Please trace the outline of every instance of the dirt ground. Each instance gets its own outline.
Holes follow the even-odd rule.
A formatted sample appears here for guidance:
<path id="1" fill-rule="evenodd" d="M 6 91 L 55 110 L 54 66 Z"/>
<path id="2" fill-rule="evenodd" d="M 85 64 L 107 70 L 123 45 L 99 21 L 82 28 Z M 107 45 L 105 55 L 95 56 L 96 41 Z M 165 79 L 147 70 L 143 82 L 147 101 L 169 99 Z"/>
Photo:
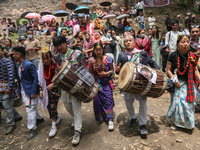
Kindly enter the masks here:
<path id="1" fill-rule="evenodd" d="M 87 104 L 82 104 L 83 127 L 81 137 L 81 141 L 78 146 L 74 146 L 70 143 L 73 137 L 73 129 L 71 126 L 73 119 L 68 113 L 65 109 L 63 104 L 60 100 L 58 110 L 61 115 L 63 119 L 57 127 L 58 129 L 57 135 L 53 138 L 49 138 L 48 135 L 51 124 L 47 110 L 43 111 L 41 110 L 40 105 L 38 107 L 41 113 L 44 117 L 45 121 L 44 123 L 38 125 L 39 133 L 35 138 L 28 142 L 27 142 L 26 138 L 29 132 L 26 126 L 27 122 L 25 108 L 23 105 L 17 108 L 18 112 L 23 116 L 23 120 L 16 123 L 17 128 L 14 132 L 7 136 L 4 134 L 6 130 L 6 124 L 4 123 L 6 120 L 6 116 L 5 111 L 2 111 L 2 123 L 0 126 L 1 135 L 0 133 L 0 149 L 9 150 L 21 150 L 19 149 L 28 150 L 64 150 L 68 149 L 79 150 L 109 150 L 114 149 L 123 150 L 127 150 L 131 149 L 136 150 L 198 150 L 200 149 L 200 115 L 198 114 L 195 115 L 196 126 L 194 130 L 178 129 L 174 131 L 170 128 L 168 123 L 165 117 L 170 101 L 170 97 L 169 93 L 165 93 L 162 97 L 156 99 L 148 98 L 148 122 L 147 126 L 149 134 L 145 140 L 144 137 L 140 137 L 138 130 L 138 124 L 133 128 L 128 127 L 130 119 L 123 99 L 118 90 L 114 91 L 114 98 L 115 102 L 114 113 L 115 118 L 114 120 L 115 130 L 111 132 L 108 131 L 108 126 L 104 123 L 100 124 L 96 122 L 94 117 L 93 110 L 93 103 L 91 102 Z M 135 103 L 136 112 L 138 112 L 138 100 Z"/>

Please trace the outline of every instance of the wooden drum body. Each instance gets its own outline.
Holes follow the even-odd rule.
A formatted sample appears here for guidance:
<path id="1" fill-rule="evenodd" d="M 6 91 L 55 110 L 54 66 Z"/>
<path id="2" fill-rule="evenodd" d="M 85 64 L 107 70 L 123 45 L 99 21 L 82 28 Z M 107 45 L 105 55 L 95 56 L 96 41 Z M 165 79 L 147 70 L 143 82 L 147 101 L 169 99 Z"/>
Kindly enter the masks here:
<path id="1" fill-rule="evenodd" d="M 119 75 L 118 82 L 119 89 L 125 92 L 133 94 L 138 95 L 149 97 L 157 98 L 161 96 L 165 91 L 167 87 L 167 77 L 165 73 L 159 70 L 154 69 L 147 66 L 143 65 L 151 70 L 155 70 L 153 71 L 157 74 L 156 83 L 157 84 L 155 84 L 151 82 L 141 74 L 138 71 L 138 63 L 128 62 L 122 67 L 122 68 Z"/>
<path id="2" fill-rule="evenodd" d="M 77 69 L 73 66 L 72 65 L 70 62 L 66 61 L 61 67 L 61 69 L 54 77 L 52 81 L 53 82 L 59 86 L 64 90 L 75 97 L 82 101 L 82 102 L 87 103 L 93 100 L 96 95 L 98 91 L 98 84 L 95 82 L 90 86 L 83 81 L 84 79 L 79 77 L 77 73 L 75 73 Z"/>

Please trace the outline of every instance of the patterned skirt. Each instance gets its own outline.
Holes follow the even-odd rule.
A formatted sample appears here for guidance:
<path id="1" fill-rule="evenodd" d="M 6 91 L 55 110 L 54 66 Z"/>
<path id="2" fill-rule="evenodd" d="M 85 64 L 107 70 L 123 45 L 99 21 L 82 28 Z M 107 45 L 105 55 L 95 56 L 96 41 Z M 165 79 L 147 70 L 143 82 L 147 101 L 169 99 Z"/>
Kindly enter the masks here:
<path id="1" fill-rule="evenodd" d="M 195 112 L 195 107 L 196 103 L 200 98 L 200 93 L 198 92 L 196 87 L 194 87 L 195 98 L 194 102 L 190 103 L 186 102 L 186 98 L 188 89 L 187 85 L 187 81 L 179 81 L 181 85 L 181 88 L 175 88 L 175 92 L 172 94 L 171 95 L 171 101 L 168 112 L 167 111 L 167 116 L 166 116 L 168 120 L 176 125 L 176 126 L 188 129 L 193 129 L 195 126 L 194 116 Z"/>

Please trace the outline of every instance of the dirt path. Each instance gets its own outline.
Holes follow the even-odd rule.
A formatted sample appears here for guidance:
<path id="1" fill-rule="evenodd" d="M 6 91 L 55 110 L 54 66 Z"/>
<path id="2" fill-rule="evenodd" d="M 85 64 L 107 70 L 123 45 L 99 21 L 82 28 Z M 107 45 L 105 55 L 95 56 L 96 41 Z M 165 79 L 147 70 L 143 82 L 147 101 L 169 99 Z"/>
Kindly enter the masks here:
<path id="1" fill-rule="evenodd" d="M 131 149 L 136 150 L 174 150 L 178 149 L 185 150 L 189 149 L 192 150 L 196 150 L 200 149 L 200 141 L 199 143 L 200 135 L 200 115 L 196 113 L 196 127 L 193 131 L 180 129 L 176 131 L 172 131 L 168 123 L 165 118 L 166 113 L 170 102 L 168 93 L 166 93 L 161 97 L 156 99 L 148 98 L 148 125 L 147 125 L 149 133 L 147 139 L 142 139 L 138 132 L 138 125 L 133 128 L 128 128 L 129 118 L 128 113 L 126 109 L 124 101 L 118 91 L 114 92 L 115 106 L 114 111 L 115 117 L 114 122 L 115 126 L 115 130 L 113 132 L 109 132 L 106 123 L 99 124 L 95 121 L 93 111 L 92 102 L 88 104 L 83 104 L 82 108 L 83 120 L 83 125 L 82 136 L 81 141 L 79 145 L 75 147 L 72 146 L 71 141 L 73 134 L 73 128 L 71 128 L 72 118 L 66 111 L 62 102 L 59 102 L 59 112 L 62 116 L 62 120 L 58 127 L 58 131 L 57 136 L 51 139 L 47 137 L 48 135 L 51 124 L 47 110 L 43 111 L 39 108 L 40 112 L 41 112 L 45 119 L 44 123 L 38 125 L 38 128 L 40 131 L 36 138 L 35 138 L 29 142 L 26 141 L 26 136 L 28 135 L 28 131 L 26 127 L 27 120 L 24 106 L 17 107 L 17 109 L 23 117 L 23 120 L 16 123 L 17 128 L 13 133 L 8 136 L 4 135 L 6 127 L 6 124 L 2 123 L 0 126 L 1 135 L 0 133 L 0 149 L 19 150 L 17 149 L 30 150 L 55 150 L 60 149 L 95 150 L 103 150 L 112 149 L 127 150 Z M 2 111 L 3 122 L 5 122 L 5 111 Z M 135 104 L 137 113 L 138 111 L 138 103 L 136 100 Z M 180 143 L 176 142 L 176 139 L 183 140 L 184 141 Z"/>

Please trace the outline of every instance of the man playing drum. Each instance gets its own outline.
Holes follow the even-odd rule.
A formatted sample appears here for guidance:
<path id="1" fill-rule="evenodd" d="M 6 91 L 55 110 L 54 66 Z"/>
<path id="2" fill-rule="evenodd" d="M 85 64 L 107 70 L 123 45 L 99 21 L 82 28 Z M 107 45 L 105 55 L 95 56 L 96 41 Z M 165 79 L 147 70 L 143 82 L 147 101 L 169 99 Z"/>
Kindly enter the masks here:
<path id="1" fill-rule="evenodd" d="M 116 73 L 119 74 L 121 68 L 125 63 L 129 61 L 132 62 L 140 63 L 144 65 L 151 66 L 152 68 L 159 69 L 159 68 L 155 61 L 152 60 L 149 56 L 146 51 L 136 49 L 135 46 L 134 38 L 133 37 L 129 32 L 125 32 L 124 37 L 124 39 L 125 51 L 124 51 L 119 54 L 118 61 L 116 68 Z M 133 127 L 136 123 L 137 119 L 137 115 L 135 112 L 135 110 L 133 104 L 136 98 L 136 100 L 138 100 L 140 105 L 139 110 L 139 130 L 141 135 L 147 135 L 148 133 L 147 128 L 146 130 L 147 118 L 147 107 L 146 103 L 147 97 L 138 95 L 136 94 L 138 93 L 132 94 L 125 92 L 123 92 L 123 97 L 125 100 L 126 106 L 128 111 L 131 118 L 131 120 L 129 124 L 129 127 Z"/>
<path id="2" fill-rule="evenodd" d="M 74 117 L 74 121 L 72 124 L 75 130 L 74 136 L 72 142 L 72 144 L 78 144 L 80 141 L 80 134 L 82 126 L 82 122 L 81 107 L 81 101 L 65 91 L 62 90 L 61 93 L 61 99 L 63 102 L 67 111 L 71 114 L 70 115 Z M 53 43 L 56 48 L 61 54 L 60 56 L 63 63 L 68 60 L 71 64 L 77 68 L 82 67 L 80 66 L 85 65 L 83 53 L 79 50 L 76 50 L 68 49 L 65 37 L 59 36 L 53 39 Z"/>

